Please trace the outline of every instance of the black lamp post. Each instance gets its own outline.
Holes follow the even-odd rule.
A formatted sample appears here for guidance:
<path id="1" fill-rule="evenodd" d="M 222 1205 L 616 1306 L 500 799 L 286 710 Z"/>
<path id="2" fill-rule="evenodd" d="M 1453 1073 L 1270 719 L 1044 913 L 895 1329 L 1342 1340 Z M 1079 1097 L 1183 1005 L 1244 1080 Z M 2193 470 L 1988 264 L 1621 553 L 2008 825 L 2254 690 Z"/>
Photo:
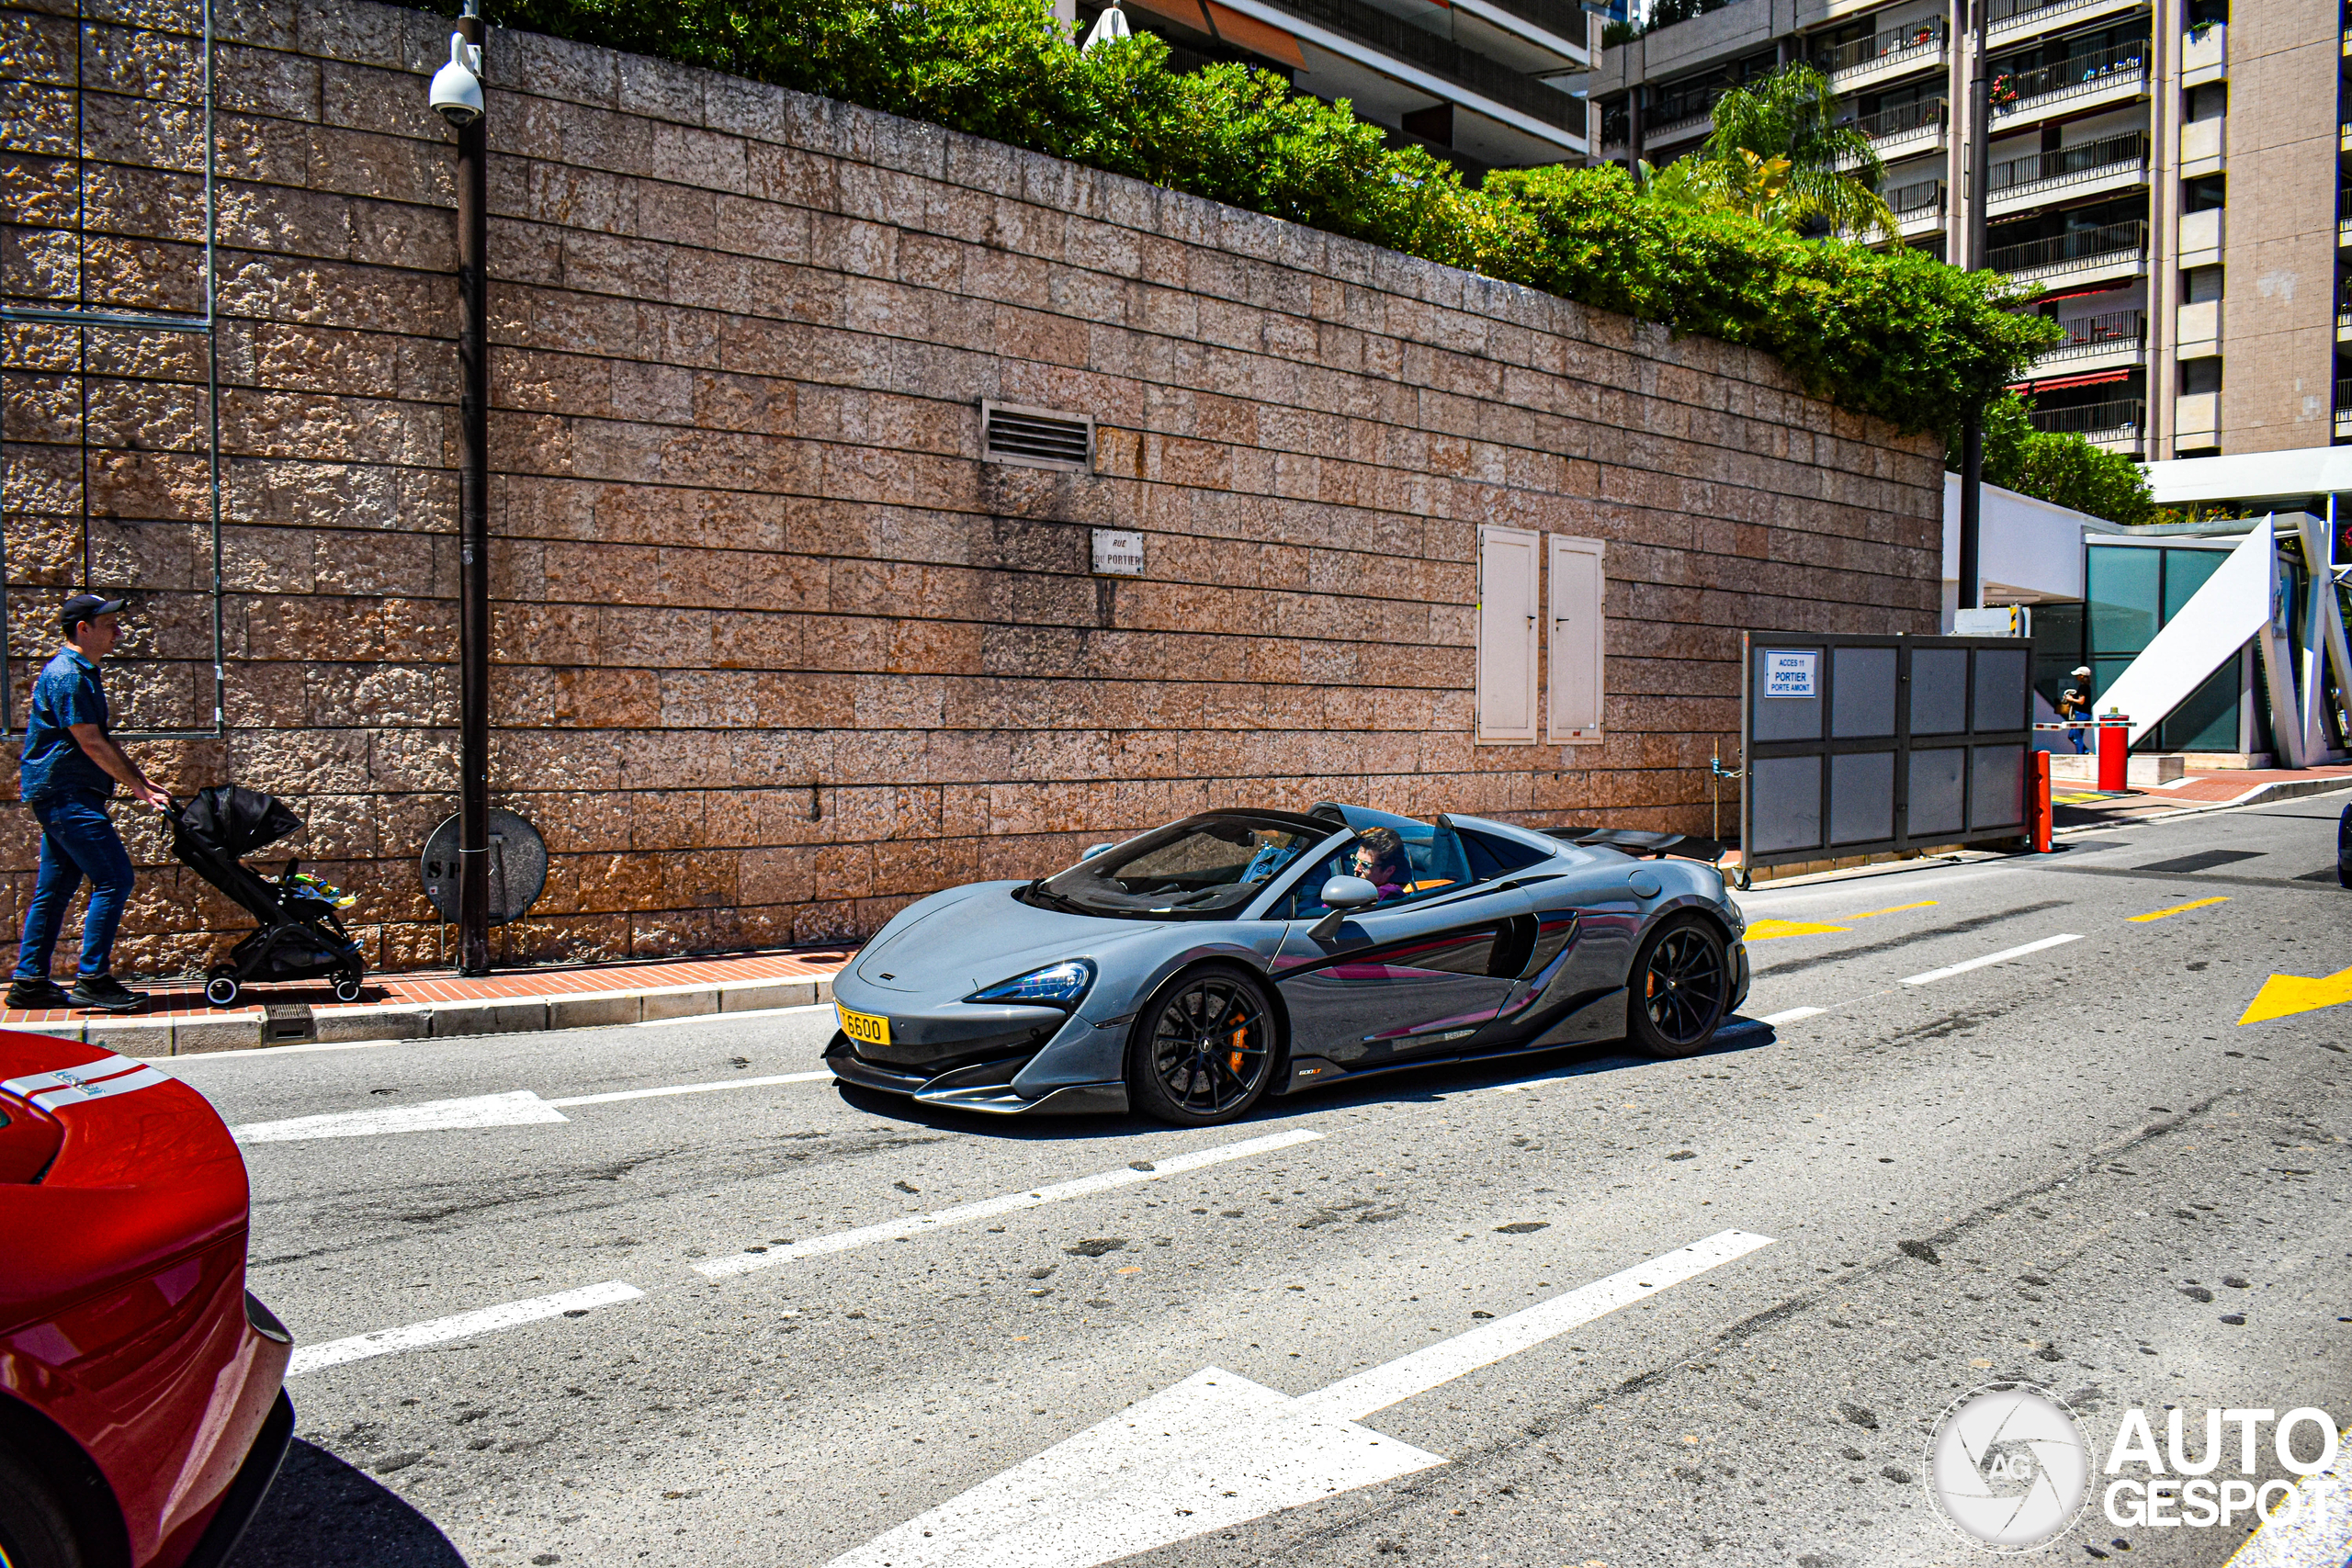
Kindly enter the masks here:
<path id="1" fill-rule="evenodd" d="M 457 129 L 456 206 L 460 305 L 459 538 L 460 794 L 458 970 L 474 976 L 489 972 L 488 717 L 488 596 L 486 267 L 486 131 L 481 78 L 483 27 L 476 0 L 468 0 L 451 39 L 451 57 L 432 80 L 431 105 Z"/>
<path id="2" fill-rule="evenodd" d="M 1973 0 L 1973 39 L 1967 115 L 1969 147 L 1966 214 L 1967 253 L 1972 269 L 1984 268 L 1987 261 L 1989 185 L 1989 85 L 1985 55 L 1989 0 Z M 1981 535 L 1984 436 L 1982 404 L 1969 417 L 1962 433 L 1961 512 L 1958 548 L 1957 609 L 1981 608 Z"/>

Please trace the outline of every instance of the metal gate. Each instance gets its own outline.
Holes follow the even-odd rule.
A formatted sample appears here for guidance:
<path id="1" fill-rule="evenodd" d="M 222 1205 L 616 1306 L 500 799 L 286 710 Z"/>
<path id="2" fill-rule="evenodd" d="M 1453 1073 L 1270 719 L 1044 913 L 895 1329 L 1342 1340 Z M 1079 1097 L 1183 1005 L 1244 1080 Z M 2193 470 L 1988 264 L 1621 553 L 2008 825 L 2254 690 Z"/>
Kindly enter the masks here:
<path id="1" fill-rule="evenodd" d="M 2026 789 L 2030 745 L 2031 645 L 2018 638 L 1744 635 L 1742 737 L 1746 774 L 1739 815 L 1744 868 L 2020 837 L 2028 831 Z"/>

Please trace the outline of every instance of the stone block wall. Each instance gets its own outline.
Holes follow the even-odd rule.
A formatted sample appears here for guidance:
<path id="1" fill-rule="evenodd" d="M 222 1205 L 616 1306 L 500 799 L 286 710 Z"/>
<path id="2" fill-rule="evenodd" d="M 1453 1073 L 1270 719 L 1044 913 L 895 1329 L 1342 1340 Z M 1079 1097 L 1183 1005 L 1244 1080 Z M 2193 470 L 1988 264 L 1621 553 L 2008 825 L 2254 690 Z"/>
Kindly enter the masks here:
<path id="1" fill-rule="evenodd" d="M 1704 829 L 1710 747 L 1736 738 L 1739 630 L 1933 631 L 1942 476 L 1936 445 L 1802 396 L 1770 359 L 1194 198 L 829 101 L 526 34 L 491 41 L 494 792 L 546 834 L 552 874 L 531 919 L 501 934 L 510 957 L 594 959 L 851 938 L 937 886 L 1052 869 L 1086 843 L 1212 805 L 1347 798 L 1396 809 Z M 132 744 L 173 788 L 233 778 L 285 796 L 309 823 L 288 849 L 355 891 L 376 962 L 410 967 L 440 951 L 415 864 L 424 834 L 455 806 L 455 310 L 450 133 L 424 105 L 447 23 L 364 0 L 223 4 L 216 77 L 221 727 L 213 734 L 211 479 L 202 336 L 6 328 L 6 586 L 15 722 L 60 597 L 83 581 L 138 594 L 133 637 L 110 676 L 123 728 L 196 733 Z M 10 107 L 0 182 L 0 264 L 10 299 L 201 310 L 200 56 L 170 0 L 85 25 L 19 2 L 0 7 Z M 1486 522 L 1607 539 L 1607 744 L 1594 748 L 1471 743 L 1476 527 Z M 198 964 L 245 927 L 142 827 L 122 966 L 154 973 Z M 1083 476 L 980 461 L 983 398 L 1091 414 L 1101 422 L 1096 470 Z M 34 844 L 24 813 L 0 812 L 9 931 L 28 893 Z M 1090 528 L 1144 532 L 1144 578 L 1091 576 Z"/>

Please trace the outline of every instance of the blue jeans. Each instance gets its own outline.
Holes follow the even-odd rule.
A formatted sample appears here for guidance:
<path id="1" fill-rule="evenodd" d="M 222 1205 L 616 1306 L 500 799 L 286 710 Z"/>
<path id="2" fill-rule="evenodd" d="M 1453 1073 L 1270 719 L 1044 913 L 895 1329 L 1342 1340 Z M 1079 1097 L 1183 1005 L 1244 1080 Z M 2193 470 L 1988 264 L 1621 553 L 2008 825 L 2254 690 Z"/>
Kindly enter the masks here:
<path id="1" fill-rule="evenodd" d="M 84 978 L 107 973 L 110 966 L 110 952 L 134 878 L 132 864 L 100 798 L 75 795 L 29 805 L 43 829 L 39 868 L 33 897 L 27 912 L 14 979 L 45 980 L 68 904 L 85 875 L 91 884 L 78 971 Z"/>

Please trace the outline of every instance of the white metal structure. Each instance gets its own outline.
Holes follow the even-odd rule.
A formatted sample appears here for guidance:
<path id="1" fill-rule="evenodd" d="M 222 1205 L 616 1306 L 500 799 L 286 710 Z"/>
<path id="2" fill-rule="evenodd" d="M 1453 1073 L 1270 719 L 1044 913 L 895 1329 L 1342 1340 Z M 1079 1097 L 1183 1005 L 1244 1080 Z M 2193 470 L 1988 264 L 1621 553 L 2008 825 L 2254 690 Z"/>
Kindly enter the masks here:
<path id="1" fill-rule="evenodd" d="M 2322 661 L 2332 663 L 2338 690 L 2352 692 L 2352 660 L 2331 574 L 2324 524 L 2305 513 L 2285 531 L 2270 517 L 2259 523 L 2098 699 L 2098 712 L 2120 711 L 2131 716 L 2130 738 L 2135 745 L 2251 642 L 2256 649 L 2269 695 L 2270 723 L 2282 764 L 2299 769 L 2330 755 Z M 2281 548 L 2299 549 L 2311 571 L 2303 604 L 2296 604 Z M 2297 660 L 2290 627 L 2301 620 L 2305 655 Z"/>

